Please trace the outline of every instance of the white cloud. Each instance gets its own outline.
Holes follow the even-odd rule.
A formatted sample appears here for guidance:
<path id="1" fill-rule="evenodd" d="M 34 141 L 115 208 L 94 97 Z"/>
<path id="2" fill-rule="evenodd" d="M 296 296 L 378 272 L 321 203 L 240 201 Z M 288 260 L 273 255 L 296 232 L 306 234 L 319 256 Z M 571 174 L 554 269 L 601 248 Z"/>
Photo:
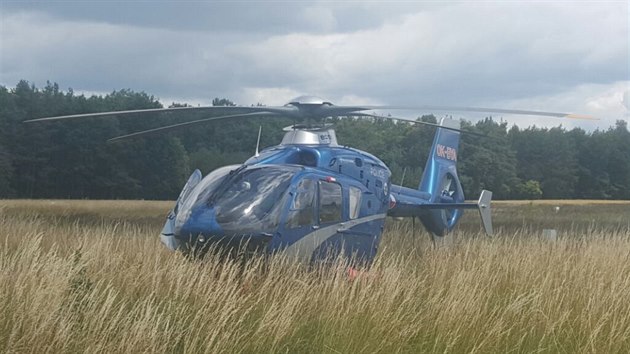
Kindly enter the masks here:
<path id="1" fill-rule="evenodd" d="M 569 111 L 604 116 L 603 125 L 625 115 L 616 110 L 615 103 L 629 86 L 629 52 L 628 3 L 509 2 L 503 3 L 491 2 L 434 4 L 396 3 L 389 5 L 374 3 L 333 5 L 320 2 L 287 9 L 277 2 L 258 8 L 261 13 L 240 12 L 243 6 L 218 5 L 225 28 L 178 25 L 170 19 L 166 28 L 158 28 L 160 11 L 152 12 L 151 25 L 110 17 L 111 21 L 96 21 L 93 13 L 80 20 L 76 13 L 65 20 L 60 9 L 49 12 L 28 10 L 0 12 L 0 84 L 12 86 L 20 79 L 28 79 L 40 85 L 49 80 L 74 89 L 101 92 L 124 88 L 142 90 L 160 97 L 176 98 L 180 102 L 208 104 L 213 97 L 226 97 L 241 104 L 282 104 L 298 94 L 314 94 L 338 104 L 427 104 L 493 106 L 512 108 Z M 245 19 L 254 16 L 265 18 L 274 31 L 250 26 Z M 517 122 L 541 124 L 540 120 L 520 117 Z M 199 12 L 212 11 L 212 5 L 199 4 Z M 117 2 L 116 13 L 125 14 L 125 5 Z M 241 31 L 234 31 L 233 21 L 242 22 Z M 557 125 L 555 120 L 543 124 Z"/>
<path id="2" fill-rule="evenodd" d="M 284 87 L 248 87 L 243 89 L 241 94 L 238 97 L 238 102 L 247 104 L 248 103 L 252 104 L 263 103 L 266 105 L 271 105 L 280 106 L 285 104 L 293 98 L 303 95 L 303 93 Z"/>
<path id="3" fill-rule="evenodd" d="M 353 106 L 360 105 L 385 105 L 382 101 L 372 97 L 367 97 L 355 95 L 349 94 L 351 95 L 345 95 L 339 98 L 339 100 L 334 104 L 341 105 L 355 105 Z"/>
<path id="4" fill-rule="evenodd" d="M 271 37 L 260 43 L 243 45 L 242 55 L 250 60 L 252 71 L 281 73 L 281 78 L 293 83 L 300 83 L 323 90 L 336 92 L 358 86 L 359 90 L 374 92 L 380 87 L 388 85 L 387 91 L 405 92 L 401 97 L 408 99 L 415 95 L 428 94 L 433 98 L 435 89 L 443 96 L 451 91 L 451 96 L 459 101 L 468 97 L 472 99 L 487 99 L 496 95 L 527 95 L 535 92 L 561 90 L 581 80 L 592 81 L 610 81 L 611 77 L 623 72 L 628 49 L 627 17 L 616 15 L 613 8 L 600 17 L 607 21 L 606 26 L 575 26 L 592 20 L 589 9 L 551 6 L 539 3 L 529 7 L 506 8 L 507 12 L 496 11 L 496 7 L 473 5 L 443 8 L 433 13 L 423 12 L 406 16 L 401 22 L 387 24 L 379 28 L 348 33 L 323 35 L 296 33 Z M 545 16 L 535 14 L 556 10 Z"/>
<path id="5" fill-rule="evenodd" d="M 574 87 L 569 90 L 552 95 L 536 96 L 515 100 L 504 101 L 495 103 L 511 108 L 523 108 L 537 110 L 543 110 L 589 115 L 598 119 L 594 121 L 588 120 L 541 118 L 506 116 L 509 121 L 520 126 L 524 126 L 521 122 L 543 126 L 557 126 L 561 124 L 566 128 L 581 127 L 587 129 L 605 129 L 615 124 L 617 120 L 627 120 L 627 111 L 623 105 L 623 94 L 630 86 L 630 81 L 621 81 L 610 84 L 585 84 Z M 573 108 L 567 112 L 567 107 Z"/>

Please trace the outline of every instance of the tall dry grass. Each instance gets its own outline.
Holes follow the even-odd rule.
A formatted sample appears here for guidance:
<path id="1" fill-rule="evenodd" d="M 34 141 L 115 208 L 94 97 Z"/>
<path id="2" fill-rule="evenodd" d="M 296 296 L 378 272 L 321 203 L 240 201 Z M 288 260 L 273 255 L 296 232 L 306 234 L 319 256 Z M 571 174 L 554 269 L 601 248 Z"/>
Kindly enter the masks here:
<path id="1" fill-rule="evenodd" d="M 26 202 L 0 201 L 0 332 L 0 351 L 9 352 L 385 352 L 630 352 L 630 211 L 627 204 L 609 206 L 600 214 L 596 208 L 572 215 L 576 223 L 559 222 L 559 241 L 551 243 L 540 239 L 538 226 L 552 223 L 550 213 L 511 205 L 499 206 L 495 218 L 511 216 L 513 222 L 501 221 L 500 234 L 492 240 L 479 235 L 474 215 L 466 218 L 451 248 L 434 249 L 425 233 L 412 230 L 409 222 L 388 222 L 380 255 L 373 267 L 350 282 L 342 265 L 310 272 L 284 256 L 253 260 L 244 265 L 211 257 L 196 263 L 163 249 L 157 238 L 167 205 L 147 202 Z M 603 220 L 582 224 L 581 219 Z"/>

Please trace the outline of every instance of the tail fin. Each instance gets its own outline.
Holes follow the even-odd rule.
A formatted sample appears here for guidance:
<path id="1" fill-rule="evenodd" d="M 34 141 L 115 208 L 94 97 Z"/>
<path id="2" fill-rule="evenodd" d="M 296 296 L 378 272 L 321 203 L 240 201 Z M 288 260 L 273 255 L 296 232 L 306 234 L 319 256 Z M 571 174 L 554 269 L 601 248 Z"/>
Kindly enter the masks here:
<path id="1" fill-rule="evenodd" d="M 433 143 L 418 190 L 431 194 L 430 203 L 463 203 L 465 199 L 462 187 L 458 178 L 456 166 L 458 156 L 460 137 L 460 133 L 457 131 L 438 128 Z M 425 217 L 421 217 L 423 224 L 432 232 L 437 235 L 442 236 L 455 226 L 463 211 L 459 209 L 436 209 L 429 212 Z M 460 122 L 449 118 L 442 118 L 440 126 L 456 129 L 460 129 Z"/>
<path id="2" fill-rule="evenodd" d="M 388 211 L 388 215 L 401 217 L 419 217 L 426 229 L 435 236 L 446 236 L 451 229 L 455 226 L 463 213 L 464 209 L 478 209 L 484 229 L 489 236 L 493 234 L 491 214 L 491 205 L 492 191 L 482 190 L 478 203 L 465 203 L 464 193 L 457 174 L 456 164 L 458 159 L 459 143 L 460 139 L 459 122 L 445 117 L 440 123 L 441 128 L 437 129 L 429 157 L 418 189 L 423 193 L 409 191 L 403 194 L 402 203 L 396 203 L 397 197 L 390 196 L 395 205 Z M 434 241 L 443 242 L 447 238 L 439 238 L 433 237 Z M 400 187 L 402 192 L 407 188 Z M 422 198 L 422 202 L 417 200 Z"/>
<path id="3" fill-rule="evenodd" d="M 463 190 L 458 179 L 456 165 L 458 157 L 460 133 L 456 131 L 438 128 L 433 143 L 425 168 L 422 179 L 419 186 L 419 190 L 430 193 L 432 203 L 463 202 L 464 198 Z M 443 118 L 440 123 L 441 126 L 457 129 L 460 129 L 460 122 L 449 118 Z"/>

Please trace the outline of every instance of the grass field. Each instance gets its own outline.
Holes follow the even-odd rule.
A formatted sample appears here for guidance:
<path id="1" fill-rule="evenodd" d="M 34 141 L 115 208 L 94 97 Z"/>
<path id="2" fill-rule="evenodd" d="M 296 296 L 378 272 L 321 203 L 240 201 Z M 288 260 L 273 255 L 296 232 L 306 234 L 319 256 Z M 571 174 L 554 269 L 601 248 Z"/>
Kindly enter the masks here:
<path id="1" fill-rule="evenodd" d="M 375 265 L 350 282 L 342 266 L 310 272 L 281 255 L 266 262 L 256 258 L 244 266 L 210 257 L 202 261 L 191 261 L 162 247 L 157 237 L 170 202 L 111 201 L 0 201 L 0 339 L 0 352 L 290 352 L 354 353 L 361 352 L 528 352 L 603 353 L 630 352 L 630 202 L 494 202 L 495 238 L 482 236 L 476 214 L 468 212 L 456 233 L 453 247 L 434 249 L 425 231 L 411 229 L 411 223 L 388 220 L 381 251 Z M 552 243 L 539 237 L 543 228 L 558 229 L 558 240 Z"/>

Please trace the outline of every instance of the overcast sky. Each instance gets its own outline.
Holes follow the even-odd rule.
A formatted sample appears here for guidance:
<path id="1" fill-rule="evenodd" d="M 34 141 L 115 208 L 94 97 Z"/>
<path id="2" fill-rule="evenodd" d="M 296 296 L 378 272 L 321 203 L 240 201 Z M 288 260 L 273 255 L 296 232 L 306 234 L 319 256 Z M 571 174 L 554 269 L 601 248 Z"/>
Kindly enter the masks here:
<path id="1" fill-rule="evenodd" d="M 124 88 L 155 94 L 166 106 L 174 101 L 208 105 L 214 97 L 225 97 L 243 105 L 256 104 L 279 105 L 300 94 L 318 95 L 336 104 L 442 104 L 541 110 L 592 114 L 602 119 L 596 122 L 507 116 L 508 121 L 523 126 L 531 124 L 554 126 L 562 123 L 565 127 L 606 128 L 619 119 L 630 119 L 626 108 L 630 86 L 629 1 L 532 1 L 424 2 L 335 1 L 304 2 L 274 1 L 163 1 L 52 0 L 32 2 L 0 0 L 0 84 L 12 88 L 22 78 L 41 86 L 48 80 L 81 93 L 105 93 Z M 456 117 L 479 118 L 475 115 L 454 113 Z M 410 112 L 402 112 L 407 118 L 415 115 Z"/>

